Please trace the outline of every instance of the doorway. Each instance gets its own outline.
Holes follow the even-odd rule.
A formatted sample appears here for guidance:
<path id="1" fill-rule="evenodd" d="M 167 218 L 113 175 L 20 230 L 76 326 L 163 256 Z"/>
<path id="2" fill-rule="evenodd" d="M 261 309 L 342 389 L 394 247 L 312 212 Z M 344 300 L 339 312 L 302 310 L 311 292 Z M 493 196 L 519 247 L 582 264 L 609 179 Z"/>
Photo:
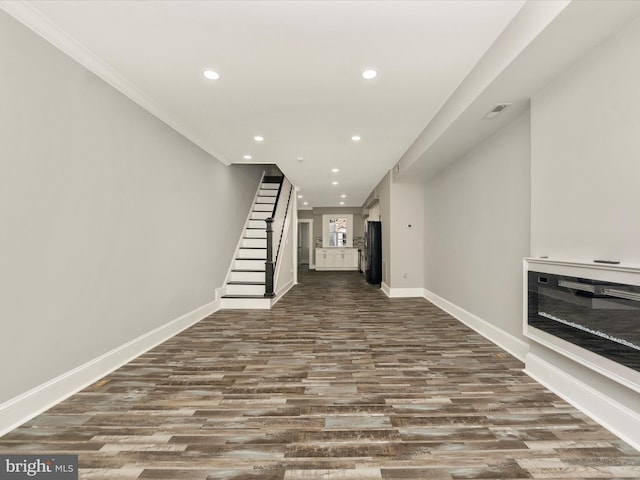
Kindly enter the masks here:
<path id="1" fill-rule="evenodd" d="M 298 267 L 306 270 L 314 268 L 312 244 L 313 226 L 313 219 L 300 219 L 298 222 Z"/>

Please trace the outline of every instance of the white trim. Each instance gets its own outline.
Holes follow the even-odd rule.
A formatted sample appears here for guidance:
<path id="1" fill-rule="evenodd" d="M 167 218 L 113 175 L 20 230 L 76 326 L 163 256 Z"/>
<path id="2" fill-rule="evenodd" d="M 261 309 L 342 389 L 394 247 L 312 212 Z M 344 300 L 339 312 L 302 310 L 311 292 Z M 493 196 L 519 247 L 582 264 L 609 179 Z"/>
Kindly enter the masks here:
<path id="1" fill-rule="evenodd" d="M 432 292 L 424 288 L 423 293 L 424 298 L 448 313 L 486 338 L 519 359 L 523 361 L 529 349 L 529 345 L 524 341 L 508 333 L 475 315 Z"/>
<path id="2" fill-rule="evenodd" d="M 279 292 L 277 292 L 275 296 L 271 301 L 271 306 L 272 306 L 280 300 L 296 283 L 295 283 L 293 278 L 282 287 Z"/>
<path id="3" fill-rule="evenodd" d="M 67 33 L 62 30 L 33 6 L 25 2 L 1 0 L 0 8 L 90 71 L 167 125 L 225 165 L 232 164 L 220 152 L 213 151 L 209 143 L 199 135 L 175 121 L 171 116 L 139 90 L 136 86 L 101 60 L 92 52 Z"/>
<path id="4" fill-rule="evenodd" d="M 387 297 L 391 297 L 391 290 L 389 286 L 384 282 L 381 282 L 381 286 L 380 287 L 384 293 Z"/>
<path id="5" fill-rule="evenodd" d="M 0 409 L 0 437 L 27 421 L 88 386 L 125 364 L 172 337 L 220 309 L 220 300 L 217 299 L 134 339 L 104 354 L 93 359 L 1 404 Z"/>
<path id="6" fill-rule="evenodd" d="M 233 309 L 254 310 L 270 310 L 272 299 L 265 297 L 257 297 L 255 298 L 221 298 L 221 310 Z"/>
<path id="7" fill-rule="evenodd" d="M 422 298 L 424 297 L 424 290 L 421 288 L 389 288 L 385 283 L 385 287 L 389 290 L 384 293 L 390 298 L 413 298 L 417 297 Z"/>
<path id="8" fill-rule="evenodd" d="M 319 272 L 322 271 L 358 271 L 358 267 L 314 267 L 315 270 Z"/>
<path id="9" fill-rule="evenodd" d="M 591 262 L 568 260 L 551 259 L 545 258 L 525 257 L 524 262 L 525 266 L 531 264 L 538 265 L 542 265 L 548 268 L 552 268 L 552 266 L 569 267 L 578 269 L 597 270 L 603 270 L 607 272 L 613 271 L 620 272 L 628 272 L 636 274 L 640 271 L 640 265 L 634 264 L 611 264 Z M 596 280 L 601 277 L 601 274 L 593 274 Z M 547 273 L 554 273 L 558 270 L 547 270 Z M 560 274 L 562 274 L 568 270 L 562 269 Z"/>
<path id="10" fill-rule="evenodd" d="M 526 356 L 526 364 L 525 373 L 604 427 L 636 449 L 640 451 L 640 415 L 611 398 L 578 380 L 540 357 L 529 352 Z"/>

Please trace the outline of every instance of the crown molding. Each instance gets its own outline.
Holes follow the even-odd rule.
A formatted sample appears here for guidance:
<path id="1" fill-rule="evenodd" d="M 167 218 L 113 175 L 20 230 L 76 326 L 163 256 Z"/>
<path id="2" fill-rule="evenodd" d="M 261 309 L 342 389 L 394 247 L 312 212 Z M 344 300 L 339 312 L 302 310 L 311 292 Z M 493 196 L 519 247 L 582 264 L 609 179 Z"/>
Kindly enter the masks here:
<path id="1" fill-rule="evenodd" d="M 151 100 L 131 82 L 96 56 L 93 52 L 86 48 L 70 35 L 61 29 L 32 5 L 24 1 L 8 0 L 0 0 L 0 9 L 7 13 L 107 83 L 194 144 L 225 165 L 229 165 L 232 163 L 208 146 L 206 141 L 177 122 L 158 105 Z"/>

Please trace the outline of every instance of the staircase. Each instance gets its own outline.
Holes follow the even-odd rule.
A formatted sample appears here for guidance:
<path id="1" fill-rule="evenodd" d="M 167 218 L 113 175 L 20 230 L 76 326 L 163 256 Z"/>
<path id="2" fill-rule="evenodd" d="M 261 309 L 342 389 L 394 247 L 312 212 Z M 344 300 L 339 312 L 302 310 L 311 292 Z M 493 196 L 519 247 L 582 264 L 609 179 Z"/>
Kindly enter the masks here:
<path id="1" fill-rule="evenodd" d="M 271 298 L 265 297 L 267 248 L 266 219 L 272 216 L 282 183 L 283 177 L 275 177 L 265 176 L 256 197 L 231 269 L 226 284 L 225 293 L 221 298 L 221 306 L 225 309 L 269 309 L 271 305 Z"/>

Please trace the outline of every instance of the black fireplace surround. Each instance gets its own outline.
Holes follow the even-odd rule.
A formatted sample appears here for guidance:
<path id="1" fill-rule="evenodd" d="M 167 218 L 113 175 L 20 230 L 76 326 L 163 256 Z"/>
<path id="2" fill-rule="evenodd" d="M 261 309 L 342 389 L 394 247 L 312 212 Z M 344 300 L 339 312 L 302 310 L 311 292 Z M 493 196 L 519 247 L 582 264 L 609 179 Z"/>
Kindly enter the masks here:
<path id="1" fill-rule="evenodd" d="M 640 286 L 629 285 L 540 272 L 530 270 L 527 275 L 528 285 L 528 306 L 527 319 L 528 325 L 603 357 L 640 372 Z"/>

